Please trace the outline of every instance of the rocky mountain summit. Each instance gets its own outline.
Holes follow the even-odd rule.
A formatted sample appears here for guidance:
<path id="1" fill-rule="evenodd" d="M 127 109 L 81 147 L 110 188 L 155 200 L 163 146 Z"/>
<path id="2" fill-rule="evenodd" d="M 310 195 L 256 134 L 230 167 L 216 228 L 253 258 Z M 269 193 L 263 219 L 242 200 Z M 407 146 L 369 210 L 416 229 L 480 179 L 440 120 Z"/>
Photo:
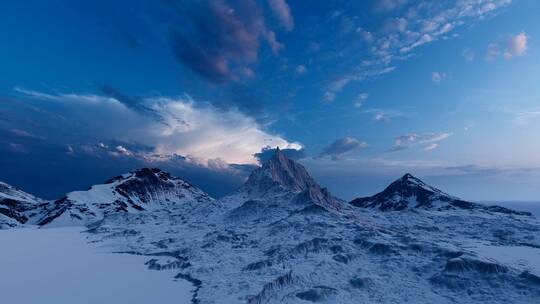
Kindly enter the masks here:
<path id="1" fill-rule="evenodd" d="M 168 173 L 157 169 L 143 168 L 121 176 L 116 177 L 100 185 L 95 185 L 86 191 L 77 191 L 69 193 L 64 197 L 54 202 L 50 211 L 37 224 L 42 225 L 52 224 L 57 225 L 86 225 L 101 220 L 106 216 L 118 213 L 135 213 L 156 210 L 166 210 L 172 212 L 179 205 L 188 201 L 206 202 L 212 200 L 206 193 L 183 180 L 172 176 Z"/>
<path id="2" fill-rule="evenodd" d="M 193 284 L 193 303 L 467 303 L 536 303 L 540 295 L 540 223 L 531 215 L 498 207 L 489 207 L 460 200 L 424 183 L 410 175 L 406 175 L 375 196 L 347 203 L 333 196 L 310 176 L 304 167 L 277 150 L 274 156 L 253 172 L 244 185 L 228 196 L 215 200 L 186 182 L 157 169 L 142 169 L 113 179 L 102 185 L 97 185 L 86 191 L 73 192 L 54 203 L 42 225 L 87 225 L 89 241 L 110 250 L 148 256 L 147 268 L 154 270 L 176 269 L 176 279 L 185 279 Z"/>
<path id="3" fill-rule="evenodd" d="M 376 209 L 383 211 L 397 211 L 407 209 L 440 210 L 472 209 L 520 215 L 532 215 L 528 212 L 521 212 L 498 206 L 488 206 L 466 201 L 450 195 L 440 190 L 425 183 L 419 179 L 407 173 L 402 177 L 392 183 L 385 189 L 381 192 L 370 197 L 358 198 L 351 201 L 350 204 L 357 207 Z"/>

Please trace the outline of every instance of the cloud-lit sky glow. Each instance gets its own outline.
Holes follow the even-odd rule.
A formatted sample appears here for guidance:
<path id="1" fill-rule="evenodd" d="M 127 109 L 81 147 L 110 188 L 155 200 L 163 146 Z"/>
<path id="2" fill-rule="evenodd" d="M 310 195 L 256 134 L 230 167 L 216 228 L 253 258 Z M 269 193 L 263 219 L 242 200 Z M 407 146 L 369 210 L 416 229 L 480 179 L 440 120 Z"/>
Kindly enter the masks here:
<path id="1" fill-rule="evenodd" d="M 158 166 L 191 180 L 215 195 L 221 195 L 239 185 L 257 162 L 278 146 L 303 163 L 323 185 L 344 198 L 372 194 L 407 171 L 453 194 L 472 200 L 540 200 L 540 64 L 538 48 L 540 2 L 529 0 L 387 0 L 353 1 L 232 0 L 110 1 L 5 1 L 0 3 L 0 35 L 4 47 L 0 48 L 0 179 L 45 197 L 58 197 L 67 190 L 83 188 L 139 166 Z"/>

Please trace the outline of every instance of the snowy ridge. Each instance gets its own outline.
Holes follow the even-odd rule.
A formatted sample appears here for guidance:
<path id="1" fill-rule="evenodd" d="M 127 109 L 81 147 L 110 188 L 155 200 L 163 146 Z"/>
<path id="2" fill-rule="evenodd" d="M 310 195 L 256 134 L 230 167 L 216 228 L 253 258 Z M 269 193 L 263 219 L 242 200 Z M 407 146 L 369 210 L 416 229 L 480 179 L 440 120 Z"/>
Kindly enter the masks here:
<path id="1" fill-rule="evenodd" d="M 39 220 L 47 211 L 49 207 L 49 202 L 36 197 L 5 183 L 0 182 L 0 229 L 18 226 L 25 224 L 36 224 Z"/>
<path id="2" fill-rule="evenodd" d="M 527 215 L 532 215 L 527 212 L 521 212 L 498 206 L 486 206 L 479 204 L 465 201 L 450 195 L 438 189 L 427 184 L 410 174 L 405 174 L 404 176 L 392 183 L 383 191 L 370 197 L 358 198 L 348 203 L 357 207 L 376 209 L 383 211 L 396 211 L 408 209 L 438 210 L 473 209 L 512 214 Z"/>
<path id="3" fill-rule="evenodd" d="M 311 178 L 303 166 L 287 158 L 278 150 L 272 158 L 252 174 L 243 187 L 219 200 L 214 200 L 182 180 L 156 169 L 143 169 L 115 178 L 103 185 L 97 185 L 86 191 L 74 192 L 56 202 L 47 225 L 87 224 L 90 240 L 108 250 L 148 256 L 147 267 L 155 271 L 174 270 L 176 279 L 185 279 L 194 286 L 192 303 L 208 304 L 217 303 L 446 303 L 515 303 L 536 304 L 540 294 L 540 269 L 535 258 L 540 256 L 540 224 L 537 219 L 517 211 L 484 206 L 459 200 L 407 174 L 384 191 L 366 201 L 364 209 L 334 197 Z M 381 210 L 402 210 L 402 212 L 378 212 Z"/>
<path id="4" fill-rule="evenodd" d="M 73 225 L 86 225 L 102 219 L 106 216 L 116 213 L 134 213 L 146 211 L 164 210 L 171 211 L 181 204 L 188 202 L 204 202 L 212 200 L 206 193 L 183 180 L 172 176 L 165 172 L 158 169 L 143 168 L 127 174 L 113 178 L 104 184 L 92 186 L 89 190 L 71 192 L 61 199 L 54 202 L 54 208 L 39 223 L 40 225 L 53 224 L 58 226 Z"/>
<path id="5" fill-rule="evenodd" d="M 177 278 L 186 278 L 197 288 L 192 303 L 449 303 L 535 303 L 540 295 L 539 272 L 527 265 L 489 256 L 470 245 L 480 242 L 498 248 L 511 246 L 517 252 L 540 252 L 540 225 L 536 219 L 516 213 L 491 212 L 485 209 L 444 208 L 435 212 L 428 208 L 423 212 L 393 212 L 381 213 L 368 208 L 358 208 L 335 199 L 312 179 L 302 166 L 286 158 L 278 151 L 274 157 L 253 173 L 244 186 L 234 193 L 217 201 L 193 205 L 185 204 L 167 217 L 149 213 L 119 213 L 91 226 L 92 240 L 114 250 L 161 257 L 150 262 L 152 269 L 178 269 Z M 439 197 L 447 197 L 444 193 L 408 177 L 404 184 L 418 187 Z"/>

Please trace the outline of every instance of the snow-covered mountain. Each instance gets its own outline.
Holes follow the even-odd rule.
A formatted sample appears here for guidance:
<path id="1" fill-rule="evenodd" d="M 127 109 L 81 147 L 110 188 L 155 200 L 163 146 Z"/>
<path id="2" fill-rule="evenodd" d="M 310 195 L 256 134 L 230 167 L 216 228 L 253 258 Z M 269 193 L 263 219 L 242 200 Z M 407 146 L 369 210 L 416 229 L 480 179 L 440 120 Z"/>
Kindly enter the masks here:
<path id="1" fill-rule="evenodd" d="M 25 192 L 5 183 L 0 182 L 0 229 L 18 226 L 25 224 L 35 224 L 39 221 L 41 217 L 45 215 L 50 206 L 50 202 L 43 200 Z"/>
<path id="2" fill-rule="evenodd" d="M 40 224 L 47 225 L 88 225 L 89 240 L 110 250 L 148 256 L 147 268 L 158 271 L 176 269 L 176 278 L 190 281 L 194 286 L 193 303 L 444 303 L 537 303 L 540 296 L 540 224 L 537 219 L 524 213 L 462 201 L 407 175 L 373 197 L 349 204 L 333 196 L 313 179 L 302 165 L 286 157 L 278 149 L 273 157 L 253 172 L 245 184 L 233 193 L 216 201 L 188 183 L 157 169 L 142 169 L 113 179 L 102 185 L 97 185 L 86 191 L 73 192 L 57 201 Z"/>
<path id="3" fill-rule="evenodd" d="M 206 193 L 183 180 L 158 169 L 143 168 L 114 178 L 103 184 L 92 186 L 88 191 L 77 191 L 69 193 L 63 198 L 55 201 L 52 208 L 45 217 L 40 220 L 38 224 L 43 225 L 53 224 L 58 226 L 67 225 L 86 225 L 100 220 L 107 216 L 117 213 L 135 213 L 160 210 L 172 212 L 180 205 L 187 202 L 207 202 L 213 200 Z"/>
<path id="4" fill-rule="evenodd" d="M 410 174 L 405 174 L 404 176 L 390 184 L 388 187 L 381 192 L 370 197 L 358 198 L 351 201 L 350 204 L 357 207 L 377 209 L 383 211 L 397 211 L 407 209 L 441 210 L 460 209 L 471 209 L 522 215 L 532 215 L 527 212 L 521 212 L 498 206 L 488 206 L 466 201 L 450 195 L 438 189 L 427 184 Z"/>
<path id="5" fill-rule="evenodd" d="M 422 189 L 431 193 L 425 203 L 427 212 L 380 212 L 371 208 L 359 208 L 335 198 L 316 183 L 302 166 L 277 151 L 274 157 L 253 173 L 243 187 L 223 199 L 193 204 L 184 204 L 168 216 L 158 216 L 155 212 L 117 213 L 91 226 L 91 240 L 115 250 L 151 256 L 147 264 L 150 269 L 177 269 L 179 278 L 190 281 L 195 287 L 193 303 L 471 303 L 536 303 L 540 295 L 540 267 L 534 257 L 540 257 L 540 224 L 535 218 L 517 213 L 492 212 L 482 208 L 444 208 L 431 213 L 450 201 L 441 192 L 407 176 L 403 184 L 415 183 Z"/>

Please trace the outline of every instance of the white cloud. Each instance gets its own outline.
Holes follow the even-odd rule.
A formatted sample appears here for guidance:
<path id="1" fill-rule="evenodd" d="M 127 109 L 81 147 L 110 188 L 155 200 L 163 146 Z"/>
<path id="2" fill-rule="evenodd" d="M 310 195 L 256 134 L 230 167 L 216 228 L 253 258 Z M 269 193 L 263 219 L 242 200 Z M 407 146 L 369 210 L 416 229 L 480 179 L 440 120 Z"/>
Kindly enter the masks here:
<path id="1" fill-rule="evenodd" d="M 374 121 L 381 122 L 389 122 L 394 118 L 402 117 L 406 116 L 406 114 L 402 112 L 397 110 L 387 109 L 369 109 L 365 111 L 365 113 L 372 114 L 372 118 Z"/>
<path id="2" fill-rule="evenodd" d="M 446 73 L 438 72 L 432 72 L 431 78 L 433 82 L 439 83 L 444 79 L 447 77 Z"/>
<path id="3" fill-rule="evenodd" d="M 428 133 L 422 134 L 413 133 L 399 136 L 394 139 L 394 145 L 390 151 L 396 151 L 405 150 L 417 146 L 422 146 L 423 150 L 429 151 L 435 149 L 439 146 L 438 142 L 448 138 L 453 134 L 451 133 Z"/>
<path id="4" fill-rule="evenodd" d="M 119 145 L 115 147 L 115 149 L 117 153 L 122 155 L 129 156 L 133 155 L 133 153 L 129 150 L 121 145 Z"/>
<path id="5" fill-rule="evenodd" d="M 431 143 L 433 144 L 429 144 L 425 146 L 424 145 L 424 150 L 427 151 L 428 151 L 436 149 L 439 145 L 440 144 L 435 143 Z"/>
<path id="6" fill-rule="evenodd" d="M 178 155 L 188 156 L 204 164 L 219 158 L 228 163 L 257 163 L 252 154 L 259 153 L 264 146 L 299 149 L 303 146 L 294 142 L 290 142 L 279 136 L 268 133 L 252 118 L 234 109 L 223 111 L 207 103 L 197 103 L 188 96 L 172 98 L 168 97 L 152 97 L 142 99 L 144 106 L 152 110 L 158 118 L 149 117 L 126 107 L 113 98 L 91 95 L 67 94 L 52 94 L 23 90 L 16 90 L 26 96 L 37 99 L 61 102 L 70 117 L 69 121 L 77 121 L 76 126 L 81 130 L 71 130 L 79 135 L 91 138 L 98 138 L 104 141 L 118 141 L 134 143 L 152 148 L 151 152 L 143 151 L 163 157 Z M 117 145 L 114 152 L 124 155 L 137 155 L 138 151 L 130 150 L 124 145 Z M 87 96 L 106 102 L 86 103 Z"/>

